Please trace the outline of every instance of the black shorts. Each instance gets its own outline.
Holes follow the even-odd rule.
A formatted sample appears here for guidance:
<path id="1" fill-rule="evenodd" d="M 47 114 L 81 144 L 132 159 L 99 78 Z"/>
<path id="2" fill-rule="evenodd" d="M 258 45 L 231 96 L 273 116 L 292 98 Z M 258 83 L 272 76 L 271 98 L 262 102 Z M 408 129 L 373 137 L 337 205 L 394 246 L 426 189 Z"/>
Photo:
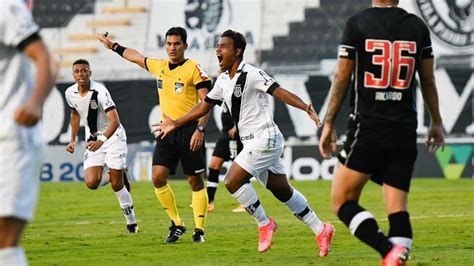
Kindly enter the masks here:
<path id="1" fill-rule="evenodd" d="M 417 155 L 416 132 L 412 133 L 402 133 L 398 130 L 387 128 L 382 129 L 378 128 L 360 126 L 360 123 L 349 123 L 349 128 L 346 140 L 342 149 L 338 155 L 339 162 L 349 168 L 353 170 L 371 175 L 371 180 L 380 185 L 384 183 L 408 192 Z M 390 141 L 395 138 L 397 141 Z"/>
<path id="2" fill-rule="evenodd" d="M 216 143 L 215 148 L 212 154 L 212 156 L 218 157 L 224 159 L 222 160 L 226 161 L 230 160 L 230 152 L 229 143 L 230 139 L 228 136 L 222 135 L 218 140 Z M 243 145 L 238 136 L 237 141 L 237 155 L 243 149 Z"/>
<path id="3" fill-rule="evenodd" d="M 175 174 L 178 161 L 181 160 L 181 164 L 185 175 L 196 175 L 205 171 L 205 145 L 203 144 L 199 150 L 193 152 L 190 148 L 190 141 L 192 136 L 196 129 L 197 122 L 192 122 L 175 130 L 163 139 L 156 139 L 156 144 L 153 156 L 153 165 L 161 165 L 170 169 L 170 174 Z"/>

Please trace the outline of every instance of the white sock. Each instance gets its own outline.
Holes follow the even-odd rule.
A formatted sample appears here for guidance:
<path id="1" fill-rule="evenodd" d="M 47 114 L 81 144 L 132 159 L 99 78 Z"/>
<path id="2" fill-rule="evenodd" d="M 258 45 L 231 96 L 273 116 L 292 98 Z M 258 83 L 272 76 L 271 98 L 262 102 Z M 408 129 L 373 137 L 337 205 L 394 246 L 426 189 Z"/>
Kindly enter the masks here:
<path id="1" fill-rule="evenodd" d="M 264 226 L 269 224 L 270 220 L 266 214 L 257 196 L 256 192 L 253 187 L 249 184 L 245 184 L 237 190 L 232 196 L 232 197 L 236 198 L 239 203 L 244 206 L 247 210 L 256 220 L 258 226 Z M 250 213 L 249 211 L 250 208 Z"/>
<path id="2" fill-rule="evenodd" d="M 306 199 L 300 192 L 293 188 L 293 195 L 288 201 L 284 203 L 291 211 L 295 216 L 309 226 L 313 232 L 317 235 L 322 232 L 324 225 L 322 221 L 318 217 L 315 212 L 311 209 Z"/>
<path id="3" fill-rule="evenodd" d="M 120 206 L 122 209 L 124 215 L 127 222 L 127 224 L 135 224 L 136 222 L 134 211 L 133 202 L 132 198 L 130 194 L 126 189 L 124 186 L 122 189 L 116 192 L 115 193 L 118 199 Z"/>
<path id="4" fill-rule="evenodd" d="M 104 167 L 100 183 L 99 182 L 99 187 L 101 187 L 107 185 L 110 181 L 110 177 L 108 172 L 108 168 L 106 167 Z"/>
<path id="5" fill-rule="evenodd" d="M 412 245 L 413 240 L 409 238 L 403 237 L 390 237 L 389 240 L 391 243 L 402 246 L 410 250 Z"/>
<path id="6" fill-rule="evenodd" d="M 24 251 L 21 247 L 9 247 L 11 248 L 6 248 L 0 249 L 0 265 L 11 266 L 24 266 L 28 265 L 26 257 Z"/>

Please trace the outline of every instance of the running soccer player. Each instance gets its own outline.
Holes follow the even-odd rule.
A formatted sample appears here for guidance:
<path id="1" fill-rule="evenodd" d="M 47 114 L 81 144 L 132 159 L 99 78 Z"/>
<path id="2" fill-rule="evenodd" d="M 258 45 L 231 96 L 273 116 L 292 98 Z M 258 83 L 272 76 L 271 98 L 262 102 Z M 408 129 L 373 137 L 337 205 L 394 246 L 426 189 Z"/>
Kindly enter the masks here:
<path id="1" fill-rule="evenodd" d="M 422 94 L 431 116 L 431 123 L 426 143 L 430 152 L 435 152 L 438 147 L 443 146 L 444 140 L 433 67 L 434 62 L 429 30 L 421 19 L 397 7 L 398 0 L 372 0 L 373 6 L 348 19 L 339 50 L 339 62 L 332 85 L 328 109 L 320 141 L 320 152 L 324 158 L 329 158 L 335 146 L 334 122 L 349 88 L 351 93 L 351 112 L 348 124 L 347 140 L 338 155 L 339 163 L 333 178 L 332 189 L 333 210 L 354 236 L 374 249 L 382 256 L 382 265 L 404 265 L 412 245 L 412 229 L 407 208 L 408 196 L 413 169 L 417 154 L 417 117 L 415 100 L 416 90 L 415 72 L 419 74 Z M 384 201 L 390 228 L 387 236 L 381 231 L 373 215 L 358 204 L 363 187 L 369 179 L 383 186 Z"/>
<path id="2" fill-rule="evenodd" d="M 77 137 L 81 120 L 86 128 L 86 134 L 87 148 L 84 155 L 84 160 L 85 182 L 88 188 L 94 190 L 106 184 L 110 181 L 112 188 L 116 195 L 126 220 L 128 233 L 138 233 L 138 228 L 135 217 L 132 197 L 124 184 L 124 179 L 127 179 L 125 170 L 126 166 L 127 152 L 126 133 L 120 122 L 116 107 L 106 87 L 102 84 L 90 79 L 91 73 L 89 62 L 83 59 L 78 59 L 73 63 L 72 74 L 76 83 L 68 88 L 65 93 L 66 100 L 71 110 L 70 124 L 71 126 L 71 138 L 66 150 L 72 154 L 75 150 Z"/>
<path id="3" fill-rule="evenodd" d="M 253 216 L 257 223 L 259 232 L 258 252 L 266 252 L 272 246 L 272 237 L 277 227 L 276 222 L 267 215 L 252 185 L 247 182 L 253 175 L 280 201 L 285 204 L 296 217 L 309 226 L 316 236 L 315 239 L 320 249 L 319 256 L 327 256 L 334 231 L 333 225 L 323 223 L 309 205 L 306 199 L 302 194 L 289 184 L 281 157 L 284 147 L 284 138 L 278 127 L 273 120 L 269 100 L 269 94 L 287 104 L 305 111 L 312 120 L 320 127 L 320 121 L 311 104 L 306 104 L 297 96 L 281 87 L 274 79 L 261 70 L 243 61 L 243 56 L 246 45 L 245 37 L 241 33 L 231 30 L 227 30 L 222 34 L 217 46 L 216 53 L 220 66 L 223 71 L 218 77 L 213 88 L 206 97 L 204 101 L 198 104 L 189 112 L 182 117 L 176 120 L 167 117 L 157 129 L 162 138 L 186 123 L 204 115 L 208 113 L 214 105 L 226 104 L 237 127 L 244 146 L 243 150 L 238 154 L 226 175 L 226 188 L 239 203 L 245 206 L 248 213 Z"/>

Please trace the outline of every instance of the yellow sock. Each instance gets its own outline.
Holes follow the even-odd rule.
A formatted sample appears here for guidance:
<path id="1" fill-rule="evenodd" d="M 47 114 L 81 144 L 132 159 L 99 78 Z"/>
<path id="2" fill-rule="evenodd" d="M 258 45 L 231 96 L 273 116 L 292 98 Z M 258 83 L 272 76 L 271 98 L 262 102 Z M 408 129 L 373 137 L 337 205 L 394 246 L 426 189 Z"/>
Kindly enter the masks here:
<path id="1" fill-rule="evenodd" d="M 159 188 L 155 188 L 155 194 L 157 198 L 168 215 L 171 220 L 177 225 L 181 225 L 184 226 L 184 225 L 179 215 L 176 205 L 174 194 L 168 183 L 164 186 Z"/>
<path id="2" fill-rule="evenodd" d="M 202 230 L 204 230 L 206 220 L 208 203 L 208 197 L 207 192 L 205 187 L 204 189 L 203 189 L 199 191 L 193 191 L 192 194 L 192 205 L 195 223 L 196 228 L 198 228 Z"/>

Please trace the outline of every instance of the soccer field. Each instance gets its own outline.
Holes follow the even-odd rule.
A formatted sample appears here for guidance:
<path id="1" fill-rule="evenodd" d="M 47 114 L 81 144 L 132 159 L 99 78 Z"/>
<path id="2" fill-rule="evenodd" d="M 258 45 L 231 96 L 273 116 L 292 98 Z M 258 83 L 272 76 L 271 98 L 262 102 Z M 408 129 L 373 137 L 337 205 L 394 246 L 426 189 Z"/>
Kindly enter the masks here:
<path id="1" fill-rule="evenodd" d="M 192 244 L 191 239 L 194 223 L 192 216 L 190 189 L 186 181 L 170 181 L 176 197 L 179 210 L 188 230 L 177 244 L 168 245 L 164 244 L 170 222 L 155 197 L 152 184 L 143 182 L 133 183 L 132 192 L 140 233 L 136 235 L 126 234 L 124 220 L 116 198 L 109 186 L 95 191 L 88 190 L 83 183 L 42 183 L 39 202 L 35 220 L 26 230 L 22 242 L 31 265 L 155 265 L 162 264 L 177 265 L 237 265 L 244 264 L 303 265 L 307 264 L 328 265 L 380 265 L 380 259 L 374 251 L 351 236 L 348 230 L 330 210 L 330 181 L 308 181 L 292 182 L 308 199 L 320 218 L 335 224 L 336 232 L 329 257 L 318 258 L 318 250 L 311 231 L 291 214 L 287 208 L 257 183 L 253 183 L 268 214 L 276 220 L 278 229 L 274 236 L 272 249 L 260 255 L 257 251 L 257 227 L 253 219 L 246 213 L 232 213 L 231 211 L 237 204 L 221 183 L 216 196 L 216 210 L 208 215 L 206 231 L 206 244 Z M 410 265 L 474 265 L 474 204 L 474 186 L 472 180 L 413 179 L 409 205 L 414 233 L 414 242 Z M 371 183 L 366 186 L 361 203 L 374 214 L 385 232 L 388 224 L 382 202 L 381 188 Z"/>

